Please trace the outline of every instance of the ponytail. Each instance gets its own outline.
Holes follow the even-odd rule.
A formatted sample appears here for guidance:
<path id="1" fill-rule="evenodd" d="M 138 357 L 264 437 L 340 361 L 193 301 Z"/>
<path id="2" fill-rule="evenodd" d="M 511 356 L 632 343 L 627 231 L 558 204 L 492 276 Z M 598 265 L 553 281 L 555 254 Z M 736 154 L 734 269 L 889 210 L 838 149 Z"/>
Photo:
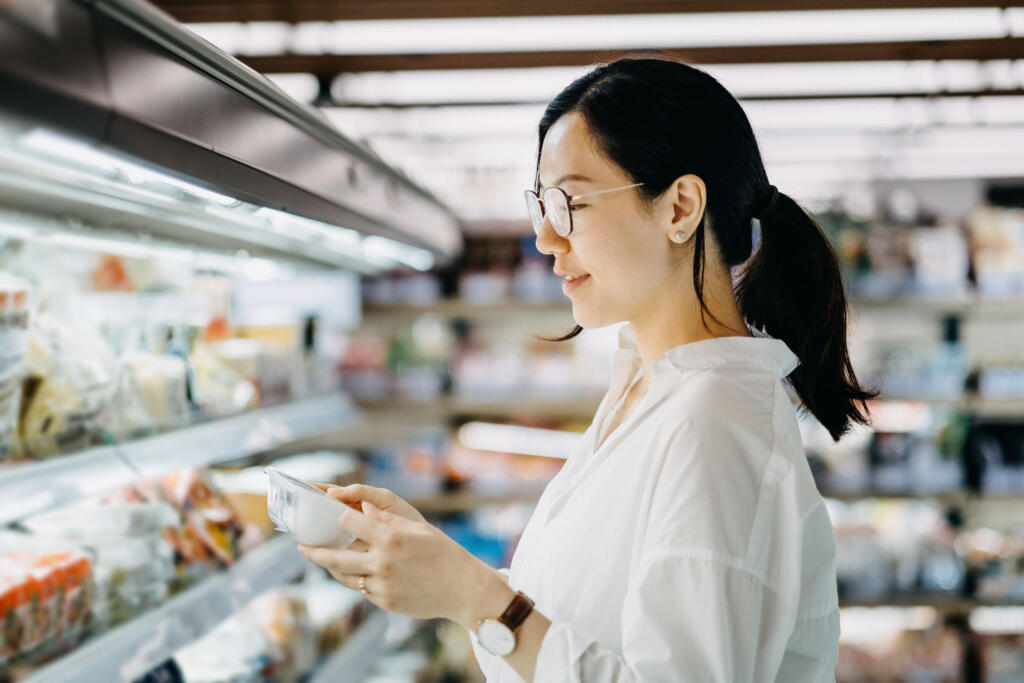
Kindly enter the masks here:
<path id="1" fill-rule="evenodd" d="M 868 424 L 867 401 L 878 394 L 860 387 L 850 362 L 847 346 L 847 305 L 841 273 L 834 252 L 819 225 L 791 198 L 773 188 L 772 198 L 758 219 L 761 226 L 760 244 L 744 267 L 735 291 L 741 312 L 749 324 L 784 342 L 799 358 L 800 364 L 790 376 L 790 381 L 807 410 L 814 415 L 836 441 L 855 423 Z"/>

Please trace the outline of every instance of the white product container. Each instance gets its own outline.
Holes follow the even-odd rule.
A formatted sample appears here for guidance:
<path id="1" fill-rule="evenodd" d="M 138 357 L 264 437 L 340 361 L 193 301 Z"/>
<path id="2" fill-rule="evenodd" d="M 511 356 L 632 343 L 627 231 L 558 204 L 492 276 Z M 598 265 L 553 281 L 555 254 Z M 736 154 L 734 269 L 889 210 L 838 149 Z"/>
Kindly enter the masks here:
<path id="1" fill-rule="evenodd" d="M 267 502 L 269 516 L 279 530 L 286 532 L 301 543 L 308 545 L 344 549 L 354 541 L 354 537 L 341 528 L 339 521 L 340 516 L 348 507 L 312 485 L 290 476 L 273 467 L 267 467 L 266 472 L 269 480 Z"/>

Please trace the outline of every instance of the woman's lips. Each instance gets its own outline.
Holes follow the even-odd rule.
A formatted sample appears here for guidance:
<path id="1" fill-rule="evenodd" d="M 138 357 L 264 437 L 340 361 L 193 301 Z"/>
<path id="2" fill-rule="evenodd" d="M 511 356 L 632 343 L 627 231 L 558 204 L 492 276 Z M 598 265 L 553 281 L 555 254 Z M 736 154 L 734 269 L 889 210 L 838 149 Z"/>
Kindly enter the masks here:
<path id="1" fill-rule="evenodd" d="M 571 280 L 563 280 L 563 293 L 568 294 L 576 290 L 590 279 L 590 275 L 587 274 Z"/>

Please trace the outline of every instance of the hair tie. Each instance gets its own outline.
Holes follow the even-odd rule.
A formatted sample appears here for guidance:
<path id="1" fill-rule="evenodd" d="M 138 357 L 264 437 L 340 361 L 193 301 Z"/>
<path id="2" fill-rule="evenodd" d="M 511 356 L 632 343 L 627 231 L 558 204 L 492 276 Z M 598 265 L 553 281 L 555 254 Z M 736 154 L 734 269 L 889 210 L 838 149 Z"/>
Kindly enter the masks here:
<path id="1" fill-rule="evenodd" d="M 770 185 L 772 193 L 770 200 L 767 203 L 764 208 L 754 215 L 755 218 L 760 219 L 769 214 L 775 206 L 780 193 L 775 185 Z"/>

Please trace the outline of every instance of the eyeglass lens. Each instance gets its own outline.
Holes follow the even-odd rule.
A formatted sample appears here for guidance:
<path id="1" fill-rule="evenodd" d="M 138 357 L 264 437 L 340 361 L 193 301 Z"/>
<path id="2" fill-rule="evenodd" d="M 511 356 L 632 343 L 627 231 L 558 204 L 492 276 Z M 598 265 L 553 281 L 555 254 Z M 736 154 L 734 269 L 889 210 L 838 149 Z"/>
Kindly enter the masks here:
<path id="1" fill-rule="evenodd" d="M 567 236 L 571 230 L 571 220 L 567 197 L 559 188 L 549 188 L 543 195 L 543 200 L 539 200 L 537 196 L 531 191 L 526 191 L 525 195 L 528 211 L 535 234 L 540 234 L 541 227 L 546 213 L 555 232 L 561 236 Z"/>

